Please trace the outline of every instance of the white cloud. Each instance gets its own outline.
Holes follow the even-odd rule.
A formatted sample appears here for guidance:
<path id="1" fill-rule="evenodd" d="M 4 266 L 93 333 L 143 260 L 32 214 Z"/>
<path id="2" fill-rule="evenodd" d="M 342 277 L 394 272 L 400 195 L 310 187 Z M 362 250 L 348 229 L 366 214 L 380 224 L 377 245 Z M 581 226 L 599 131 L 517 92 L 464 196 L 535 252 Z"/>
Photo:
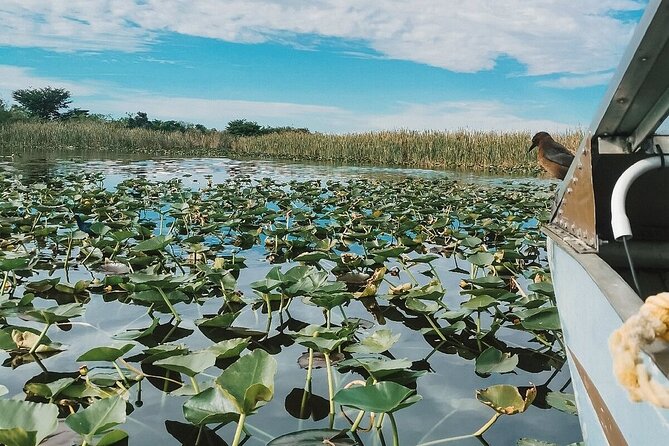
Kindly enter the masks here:
<path id="1" fill-rule="evenodd" d="M 334 133 L 397 129 L 426 130 L 467 129 L 508 131 L 513 130 L 540 130 L 555 131 L 574 127 L 577 123 L 565 123 L 539 118 L 524 118 L 519 111 L 536 108 L 535 104 L 521 103 L 511 105 L 496 101 L 450 101 L 434 103 L 396 103 L 396 110 L 388 113 L 363 114 L 342 108 L 328 105 L 198 98 L 161 96 L 147 91 L 126 89 L 111 83 L 104 84 L 86 80 L 75 83 L 34 75 L 30 69 L 0 64 L 0 98 L 10 99 L 12 90 L 20 88 L 50 86 L 64 88 L 70 90 L 75 101 L 72 106 L 88 109 L 96 113 L 113 115 L 118 117 L 139 111 L 146 112 L 151 119 L 180 120 L 195 123 L 201 123 L 210 127 L 224 128 L 230 120 L 244 118 L 265 125 L 307 127 L 312 130 Z"/>
<path id="2" fill-rule="evenodd" d="M 444 102 L 425 104 L 403 104 L 403 108 L 396 113 L 371 116 L 366 119 L 367 128 L 378 129 L 391 129 L 404 128 L 416 130 L 442 130 L 451 129 L 494 130 L 500 131 L 527 130 L 535 131 L 539 130 L 556 131 L 574 128 L 577 123 L 566 123 L 555 121 L 549 119 L 525 118 L 520 115 L 517 109 L 526 108 L 528 104 L 519 104 L 515 107 L 496 101 L 449 101 Z"/>
<path id="3" fill-rule="evenodd" d="M 379 0 L 362 2 L 358 0 L 200 0 L 196 2 L 189 0 L 4 0 L 0 6 L 0 45 L 34 46 L 56 50 L 106 50 L 139 51 L 154 43 L 162 31 L 247 43 L 271 41 L 301 45 L 304 35 L 340 38 L 364 42 L 372 49 L 387 57 L 414 61 L 461 72 L 473 72 L 493 68 L 498 57 L 510 57 L 525 65 L 529 75 L 560 73 L 592 73 L 610 69 L 617 63 L 622 49 L 631 36 L 633 25 L 616 17 L 616 12 L 640 10 L 642 2 L 630 0 L 472 0 L 445 1 L 423 0 Z"/>
<path id="4" fill-rule="evenodd" d="M 548 87 L 566 89 L 572 89 L 588 87 L 598 85 L 607 85 L 613 75 L 613 72 L 606 72 L 604 73 L 597 73 L 582 75 L 562 76 L 555 79 L 540 81 L 537 84 Z"/>
<path id="5" fill-rule="evenodd" d="M 0 98 L 7 100 L 11 99 L 11 94 L 14 90 L 26 88 L 39 88 L 49 86 L 56 88 L 63 88 L 71 92 L 75 96 L 89 96 L 96 93 L 100 88 L 96 82 L 89 81 L 83 82 L 72 82 L 38 76 L 33 74 L 31 68 L 8 65 L 0 65 Z"/>
<path id="6" fill-rule="evenodd" d="M 146 112 L 150 118 L 169 120 L 181 120 L 194 123 L 201 123 L 210 127 L 223 128 L 230 121 L 236 119 L 246 119 L 266 125 L 280 126 L 289 125 L 303 128 L 308 121 L 314 128 L 331 130 L 337 127 L 337 122 L 348 122 L 350 113 L 343 109 L 335 107 L 307 104 L 272 102 L 160 96 L 146 92 L 136 92 L 125 90 L 118 90 L 105 97 L 93 98 L 82 101 L 83 107 L 99 113 L 118 116 L 139 111 Z"/>

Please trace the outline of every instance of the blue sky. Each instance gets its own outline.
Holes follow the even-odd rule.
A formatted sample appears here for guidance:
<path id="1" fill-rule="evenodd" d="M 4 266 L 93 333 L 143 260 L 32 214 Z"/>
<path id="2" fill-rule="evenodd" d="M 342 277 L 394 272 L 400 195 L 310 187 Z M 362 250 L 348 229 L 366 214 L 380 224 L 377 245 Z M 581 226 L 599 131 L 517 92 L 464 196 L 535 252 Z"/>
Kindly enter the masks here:
<path id="1" fill-rule="evenodd" d="M 117 117 L 143 110 L 152 118 L 181 120 L 223 129 L 231 119 L 245 118 L 264 125 L 305 127 L 317 131 L 337 133 L 400 129 L 431 130 L 457 129 L 553 131 L 588 126 L 646 3 L 628 0 L 244 0 L 3 0 L 0 4 L 0 98 L 10 102 L 13 89 L 52 86 L 71 90 L 74 106 Z"/>

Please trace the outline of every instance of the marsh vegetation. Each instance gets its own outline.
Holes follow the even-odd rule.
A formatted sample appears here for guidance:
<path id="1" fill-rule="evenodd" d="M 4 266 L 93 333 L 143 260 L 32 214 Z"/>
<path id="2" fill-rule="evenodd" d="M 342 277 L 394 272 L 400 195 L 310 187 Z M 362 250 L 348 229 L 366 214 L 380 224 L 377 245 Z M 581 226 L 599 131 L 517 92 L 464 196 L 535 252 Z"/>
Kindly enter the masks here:
<path id="1" fill-rule="evenodd" d="M 3 363 L 0 403 L 0 442 L 10 445 L 38 444 L 57 429 L 77 444 L 96 445 L 163 441 L 174 444 L 364 445 L 381 444 L 486 444 L 486 436 L 495 444 L 543 444 L 524 436 L 565 443 L 579 439 L 556 309 L 539 226 L 548 216 L 553 184 L 544 182 L 501 182 L 491 185 L 395 175 L 337 180 L 279 180 L 237 173 L 222 181 L 206 176 L 186 186 L 187 176 L 158 182 L 136 174 L 111 184 L 103 174 L 83 170 L 34 177 L 0 172 L 0 346 Z"/>

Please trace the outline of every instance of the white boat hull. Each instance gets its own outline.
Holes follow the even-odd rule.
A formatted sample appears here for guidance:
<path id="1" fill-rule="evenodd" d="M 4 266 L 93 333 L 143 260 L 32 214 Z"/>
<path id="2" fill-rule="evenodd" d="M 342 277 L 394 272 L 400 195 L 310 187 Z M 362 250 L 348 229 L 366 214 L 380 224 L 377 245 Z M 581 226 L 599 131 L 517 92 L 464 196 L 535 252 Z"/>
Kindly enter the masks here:
<path id="1" fill-rule="evenodd" d="M 614 330 L 620 327 L 625 319 L 637 311 L 642 304 L 635 293 L 620 276 L 595 254 L 579 254 L 554 234 L 547 230 L 549 259 L 565 341 L 568 351 L 568 359 L 585 445 L 620 445 L 641 446 L 669 444 L 669 410 L 657 408 L 647 403 L 634 403 L 630 401 L 625 390 L 617 382 L 612 371 L 612 360 L 608 345 L 608 338 Z M 669 381 L 650 358 L 646 357 L 646 362 L 654 378 L 664 385 L 669 387 Z"/>

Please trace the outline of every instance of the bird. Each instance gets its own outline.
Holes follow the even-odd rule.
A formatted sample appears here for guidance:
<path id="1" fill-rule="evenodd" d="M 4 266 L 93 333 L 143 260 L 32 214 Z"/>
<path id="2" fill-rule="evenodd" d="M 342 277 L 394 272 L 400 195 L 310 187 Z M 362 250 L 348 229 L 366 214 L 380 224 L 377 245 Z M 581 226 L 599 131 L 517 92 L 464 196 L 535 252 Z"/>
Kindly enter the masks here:
<path id="1" fill-rule="evenodd" d="M 80 230 L 90 236 L 95 236 L 96 234 L 91 230 L 92 223 L 84 222 L 79 215 L 75 214 L 74 213 L 74 218 L 79 229 Z"/>
<path id="2" fill-rule="evenodd" d="M 560 179 L 564 178 L 574 158 L 573 154 L 561 144 L 557 142 L 546 132 L 541 131 L 535 134 L 532 139 L 532 143 L 528 150 L 529 153 L 533 148 L 538 147 L 538 162 L 541 167 L 554 177 Z"/>

